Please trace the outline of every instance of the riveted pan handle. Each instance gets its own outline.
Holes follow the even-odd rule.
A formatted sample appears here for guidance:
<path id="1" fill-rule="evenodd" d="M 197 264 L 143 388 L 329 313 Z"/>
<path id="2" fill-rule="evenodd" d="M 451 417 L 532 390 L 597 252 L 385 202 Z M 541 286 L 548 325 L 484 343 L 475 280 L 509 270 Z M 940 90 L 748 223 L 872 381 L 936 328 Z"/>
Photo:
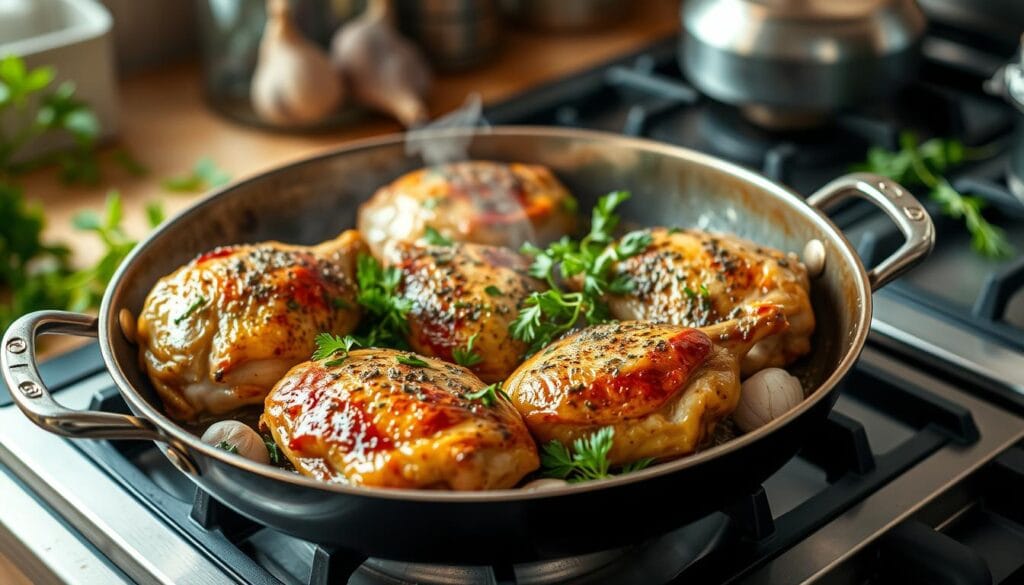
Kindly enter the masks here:
<path id="1" fill-rule="evenodd" d="M 15 403 L 35 424 L 53 433 L 75 438 L 165 440 L 159 430 L 148 420 L 133 416 L 96 411 L 78 411 L 65 408 L 55 401 L 43 383 L 37 367 L 35 355 L 35 338 L 43 334 L 60 334 L 97 337 L 97 318 L 87 315 L 58 311 L 39 311 L 21 317 L 5 332 L 0 353 L 0 367 Z"/>
<path id="2" fill-rule="evenodd" d="M 866 199 L 882 209 L 896 224 L 905 237 L 905 243 L 893 254 L 868 271 L 867 275 L 872 290 L 877 290 L 924 259 L 934 247 L 935 235 L 933 223 L 925 209 L 911 193 L 897 183 L 887 178 L 867 173 L 856 173 L 840 177 L 832 181 L 807 198 L 807 203 L 823 212 L 836 203 L 854 197 Z"/>

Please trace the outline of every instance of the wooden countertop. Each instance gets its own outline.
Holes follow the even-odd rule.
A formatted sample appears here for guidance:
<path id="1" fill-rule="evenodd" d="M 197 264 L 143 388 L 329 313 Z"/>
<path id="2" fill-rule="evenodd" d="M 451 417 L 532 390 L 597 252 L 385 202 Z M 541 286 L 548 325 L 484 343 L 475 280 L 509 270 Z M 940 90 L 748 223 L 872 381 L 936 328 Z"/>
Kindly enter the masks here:
<path id="1" fill-rule="evenodd" d="M 42 205 L 47 217 L 46 239 L 64 241 L 72 247 L 76 263 L 94 262 L 101 250 L 93 239 L 70 228 L 73 215 L 84 209 L 101 209 L 108 189 L 119 189 L 124 203 L 127 232 L 136 237 L 143 236 L 147 230 L 143 210 L 148 201 L 161 200 L 169 216 L 186 207 L 202 195 L 168 193 L 160 187 L 162 179 L 187 173 L 198 159 L 207 155 L 237 180 L 288 161 L 299 159 L 357 138 L 398 131 L 400 126 L 382 118 L 368 118 L 353 127 L 327 134 L 295 135 L 271 133 L 233 123 L 212 112 L 203 101 L 199 68 L 195 63 L 187 63 L 131 77 L 120 83 L 120 136 L 116 145 L 124 147 L 150 170 L 144 177 L 134 177 L 108 160 L 103 165 L 104 181 L 94 188 L 63 187 L 52 168 L 25 177 L 24 186 L 29 199 Z M 507 29 L 500 54 L 491 62 L 471 72 L 438 76 L 429 105 L 434 116 L 459 107 L 470 93 L 478 92 L 485 103 L 502 100 L 526 89 L 620 56 L 679 31 L 679 0 L 639 0 L 630 17 L 615 28 L 591 33 L 552 33 Z M 0 551 L 0 583 L 28 583 Z M 50 356 L 76 344 L 73 338 L 59 338 L 60 343 L 48 343 L 41 354 Z"/>

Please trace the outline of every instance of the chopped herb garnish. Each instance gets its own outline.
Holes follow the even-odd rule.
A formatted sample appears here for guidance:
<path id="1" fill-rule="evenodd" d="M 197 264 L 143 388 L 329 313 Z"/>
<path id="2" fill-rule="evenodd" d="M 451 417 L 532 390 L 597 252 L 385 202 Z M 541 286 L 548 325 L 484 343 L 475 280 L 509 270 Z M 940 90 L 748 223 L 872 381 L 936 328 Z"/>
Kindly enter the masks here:
<path id="1" fill-rule="evenodd" d="M 203 296 L 201 296 L 193 302 L 186 310 L 183 314 L 174 319 L 174 324 L 178 325 L 184 320 L 188 318 L 194 313 L 204 306 L 209 301 Z"/>
<path id="2" fill-rule="evenodd" d="M 400 355 L 396 356 L 396 361 L 401 364 L 416 367 L 428 367 L 429 365 L 426 361 L 414 355 Z"/>
<path id="3" fill-rule="evenodd" d="M 440 198 L 430 198 L 422 202 L 422 207 L 425 209 L 431 210 L 436 208 L 440 202 Z"/>
<path id="4" fill-rule="evenodd" d="M 455 348 L 452 353 L 453 358 L 457 364 L 467 367 L 471 367 L 483 361 L 483 357 L 473 350 L 474 344 L 479 332 L 470 335 L 465 348 Z"/>
<path id="5" fill-rule="evenodd" d="M 278 446 L 271 436 L 267 435 L 261 435 L 268 453 L 269 459 L 272 464 L 278 465 L 283 461 L 282 455 Z"/>
<path id="6" fill-rule="evenodd" d="M 444 236 L 434 228 L 428 225 L 425 229 L 424 238 L 429 245 L 440 246 L 450 246 L 453 244 L 452 240 Z"/>
<path id="7" fill-rule="evenodd" d="M 493 297 L 498 297 L 503 295 L 503 292 L 497 287 L 493 285 L 489 285 L 483 290 L 489 295 Z"/>
<path id="8" fill-rule="evenodd" d="M 407 313 L 412 307 L 412 301 L 399 295 L 398 288 L 402 279 L 402 272 L 396 267 L 383 268 L 378 261 L 368 254 L 360 254 L 357 260 L 357 279 L 359 287 L 357 302 L 366 312 L 362 320 L 363 326 L 357 333 L 357 338 L 363 347 L 387 347 L 407 349 L 408 345 L 403 337 L 408 331 Z"/>
<path id="9" fill-rule="evenodd" d="M 626 294 L 632 290 L 633 284 L 627 274 L 613 275 L 613 264 L 642 252 L 651 242 L 651 235 L 644 231 L 631 232 L 615 244 L 614 233 L 620 219 L 614 212 L 615 208 L 630 197 L 629 193 L 619 191 L 602 197 L 593 210 L 590 233 L 577 243 L 566 236 L 544 249 L 526 243 L 521 251 L 533 257 L 529 271 L 532 276 L 545 280 L 550 289 L 543 292 L 535 292 L 526 298 L 518 315 L 509 328 L 513 338 L 525 341 L 528 345 L 527 355 L 534 353 L 574 326 L 582 317 L 589 325 L 609 320 L 608 308 L 602 297 L 606 294 Z M 561 289 L 558 281 L 582 275 L 583 290 L 579 292 L 567 292 Z"/>
<path id="10" fill-rule="evenodd" d="M 336 358 L 323 364 L 328 367 L 333 367 L 341 364 L 348 355 L 348 353 L 354 346 L 362 345 L 356 338 L 350 335 L 340 337 L 324 332 L 320 332 L 315 339 L 316 348 L 312 356 L 312 360 L 324 360 L 328 358 Z"/>
<path id="11" fill-rule="evenodd" d="M 478 391 L 465 394 L 464 397 L 469 400 L 479 400 L 484 406 L 489 407 L 493 406 L 497 401 L 499 394 L 507 400 L 510 400 L 509 396 L 503 391 L 501 382 L 496 382 L 485 387 Z"/>
<path id="12" fill-rule="evenodd" d="M 608 459 L 614 440 L 614 427 L 608 426 L 600 429 L 587 437 L 576 438 L 573 442 L 571 450 L 561 443 L 553 440 L 543 446 L 541 456 L 542 474 L 548 477 L 555 477 L 574 482 L 608 478 L 612 476 Z M 654 462 L 654 458 L 645 458 L 621 466 L 618 472 L 622 474 L 634 472 L 647 467 Z"/>
<path id="13" fill-rule="evenodd" d="M 692 289 L 688 286 L 684 286 L 684 287 L 683 291 L 686 296 L 691 299 L 696 297 L 697 293 Z"/>
<path id="14" fill-rule="evenodd" d="M 238 454 L 238 449 L 236 445 L 229 443 L 225 441 L 222 441 L 216 445 L 216 447 L 225 451 L 229 453 Z"/>
<path id="15" fill-rule="evenodd" d="M 706 298 L 710 296 L 709 290 L 705 284 L 701 284 L 699 288 L 701 297 Z"/>

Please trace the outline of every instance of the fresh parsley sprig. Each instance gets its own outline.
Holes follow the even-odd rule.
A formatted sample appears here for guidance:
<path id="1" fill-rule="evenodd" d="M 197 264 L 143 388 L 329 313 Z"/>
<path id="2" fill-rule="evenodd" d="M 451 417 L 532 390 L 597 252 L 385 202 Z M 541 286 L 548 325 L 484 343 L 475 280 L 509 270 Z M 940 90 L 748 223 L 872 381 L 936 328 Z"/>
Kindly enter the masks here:
<path id="1" fill-rule="evenodd" d="M 477 332 L 470 336 L 468 340 L 465 348 L 455 348 L 452 352 L 453 358 L 457 364 L 467 367 L 471 367 L 478 364 L 483 361 L 483 357 L 474 350 L 474 343 L 480 332 Z"/>
<path id="2" fill-rule="evenodd" d="M 425 227 L 424 239 L 429 245 L 440 246 L 452 246 L 454 241 L 444 236 L 437 230 L 430 226 Z"/>
<path id="3" fill-rule="evenodd" d="M 324 360 L 328 358 L 336 358 L 324 363 L 325 366 L 330 367 L 340 365 L 347 357 L 349 352 L 354 346 L 362 345 L 355 337 L 348 335 L 341 337 L 324 332 L 320 332 L 315 338 L 315 342 L 316 348 L 312 356 L 312 360 Z"/>
<path id="4" fill-rule="evenodd" d="M 553 440 L 543 446 L 541 457 L 542 474 L 547 477 L 565 479 L 571 482 L 587 481 L 607 478 L 613 475 L 608 457 L 614 442 L 614 427 L 608 426 L 600 429 L 588 436 L 574 439 L 571 450 L 560 442 Z M 645 458 L 621 466 L 617 473 L 624 474 L 647 468 L 655 459 Z"/>
<path id="5" fill-rule="evenodd" d="M 626 294 L 632 290 L 633 283 L 625 273 L 613 277 L 613 264 L 642 252 L 651 242 L 651 235 L 644 231 L 632 231 L 615 244 L 613 235 L 620 221 L 614 210 L 631 196 L 628 192 L 618 191 L 602 197 L 593 209 L 590 232 L 577 243 L 566 236 L 544 249 L 528 244 L 524 245 L 522 251 L 534 259 L 528 271 L 532 276 L 544 280 L 550 288 L 546 291 L 533 293 L 525 299 L 518 315 L 509 328 L 513 337 L 528 343 L 528 354 L 534 353 L 574 326 L 582 317 L 590 325 L 608 320 L 608 308 L 602 297 L 607 294 Z M 582 291 L 568 292 L 560 287 L 561 280 L 582 278 Z"/>
<path id="6" fill-rule="evenodd" d="M 395 358 L 397 363 L 414 367 L 429 367 L 429 363 L 414 354 L 410 354 L 406 355 L 399 355 Z"/>
<path id="7" fill-rule="evenodd" d="M 359 331 L 357 337 L 363 347 L 389 347 L 401 349 L 409 349 L 405 337 L 409 330 L 407 315 L 412 307 L 412 301 L 401 296 L 398 291 L 402 278 L 402 272 L 396 267 L 383 267 L 378 261 L 368 254 L 360 254 L 357 260 L 357 279 L 359 290 L 357 302 L 367 312 L 362 321 L 365 325 Z"/>
<path id="8" fill-rule="evenodd" d="M 972 238 L 972 247 L 981 255 L 991 258 L 1002 258 L 1013 254 L 1014 250 L 1002 229 L 989 223 L 981 213 L 986 203 L 982 198 L 958 193 L 942 175 L 955 166 L 968 161 L 985 158 L 989 154 L 985 148 L 972 149 L 964 146 L 962 142 L 952 139 L 934 138 L 920 144 L 917 137 L 913 132 L 903 132 L 900 137 L 900 149 L 894 152 L 880 147 L 869 148 L 866 162 L 855 166 L 855 170 L 867 171 L 886 176 L 907 186 L 922 185 L 928 188 L 930 198 L 938 203 L 943 213 L 957 220 L 963 220 Z"/>
<path id="9" fill-rule="evenodd" d="M 465 394 L 464 397 L 469 400 L 478 400 L 486 407 L 491 407 L 497 403 L 499 394 L 507 400 L 511 400 L 502 388 L 502 382 L 495 382 L 483 388 L 478 391 Z"/>

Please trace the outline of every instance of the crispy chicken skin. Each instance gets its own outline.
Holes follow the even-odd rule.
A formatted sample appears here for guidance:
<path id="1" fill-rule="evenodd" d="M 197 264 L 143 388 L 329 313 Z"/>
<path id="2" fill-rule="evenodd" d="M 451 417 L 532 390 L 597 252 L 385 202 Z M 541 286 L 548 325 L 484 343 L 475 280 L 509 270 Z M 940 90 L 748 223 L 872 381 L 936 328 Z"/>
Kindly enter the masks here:
<path id="1" fill-rule="evenodd" d="M 204 416 L 222 414 L 249 404 L 259 404 L 287 369 L 307 359 L 314 349 L 314 336 L 322 330 L 342 334 L 352 331 L 358 320 L 354 275 L 356 255 L 365 248 L 357 232 L 349 230 L 332 240 L 313 247 L 295 246 L 276 242 L 222 247 L 207 252 L 160 280 L 148 295 L 138 320 L 137 333 L 141 359 L 170 417 L 190 422 Z"/>
<path id="2" fill-rule="evenodd" d="M 752 304 L 770 303 L 781 306 L 790 326 L 784 333 L 767 338 L 750 351 L 742 363 L 742 374 L 746 376 L 766 367 L 783 367 L 810 351 L 810 338 L 815 326 L 815 319 L 809 298 L 809 282 L 806 268 L 796 257 L 726 234 L 713 234 L 698 230 L 672 230 L 657 228 L 650 230 L 653 241 L 643 253 L 619 262 L 615 272 L 631 275 L 634 286 L 633 293 L 622 296 L 608 296 L 611 315 L 620 320 L 642 320 L 699 327 L 733 318 Z"/>
<path id="3" fill-rule="evenodd" d="M 328 367 L 324 361 L 303 363 L 291 369 L 267 397 L 260 426 L 269 430 L 284 453 L 300 473 L 322 480 L 378 487 L 469 490 L 512 488 L 521 478 L 538 467 L 539 459 L 535 446 L 517 410 L 498 392 L 492 405 L 465 396 L 485 387 L 484 383 L 462 367 L 431 358 L 421 358 L 428 365 L 420 367 L 399 363 L 398 357 L 415 355 L 390 349 L 353 350 L 342 362 Z"/>
<path id="4" fill-rule="evenodd" d="M 395 241 L 415 241 L 423 237 L 428 227 L 434 228 L 442 235 L 452 240 L 518 248 L 526 241 L 542 244 L 557 239 L 573 230 L 576 222 L 575 200 L 548 168 L 537 165 L 480 161 L 468 161 L 419 169 L 402 176 L 381 188 L 359 210 L 357 226 L 375 256 L 382 260 L 386 244 Z"/>
<path id="5" fill-rule="evenodd" d="M 532 292 L 541 288 L 543 283 L 525 274 L 530 262 L 519 254 L 506 248 L 475 244 L 456 244 L 452 246 L 424 246 L 398 242 L 389 254 L 391 262 L 403 272 L 401 294 L 414 303 L 408 315 L 410 330 L 407 341 L 415 352 L 455 362 L 453 353 L 459 349 L 466 350 L 472 336 L 473 352 L 483 360 L 469 368 L 487 383 L 504 380 L 519 364 L 527 348 L 526 344 L 511 337 L 508 326 L 516 318 L 519 303 Z"/>
<path id="6" fill-rule="evenodd" d="M 567 445 L 606 426 L 614 426 L 614 442 L 608 460 L 616 465 L 648 457 L 662 459 L 691 454 L 708 439 L 715 425 L 734 411 L 740 396 L 739 361 L 756 341 L 785 330 L 787 323 L 779 307 L 772 305 L 759 305 L 741 318 L 698 329 L 643 321 L 629 321 L 591 326 L 559 340 L 529 359 L 509 378 L 505 388 L 535 438 L 542 443 L 555 440 Z"/>

